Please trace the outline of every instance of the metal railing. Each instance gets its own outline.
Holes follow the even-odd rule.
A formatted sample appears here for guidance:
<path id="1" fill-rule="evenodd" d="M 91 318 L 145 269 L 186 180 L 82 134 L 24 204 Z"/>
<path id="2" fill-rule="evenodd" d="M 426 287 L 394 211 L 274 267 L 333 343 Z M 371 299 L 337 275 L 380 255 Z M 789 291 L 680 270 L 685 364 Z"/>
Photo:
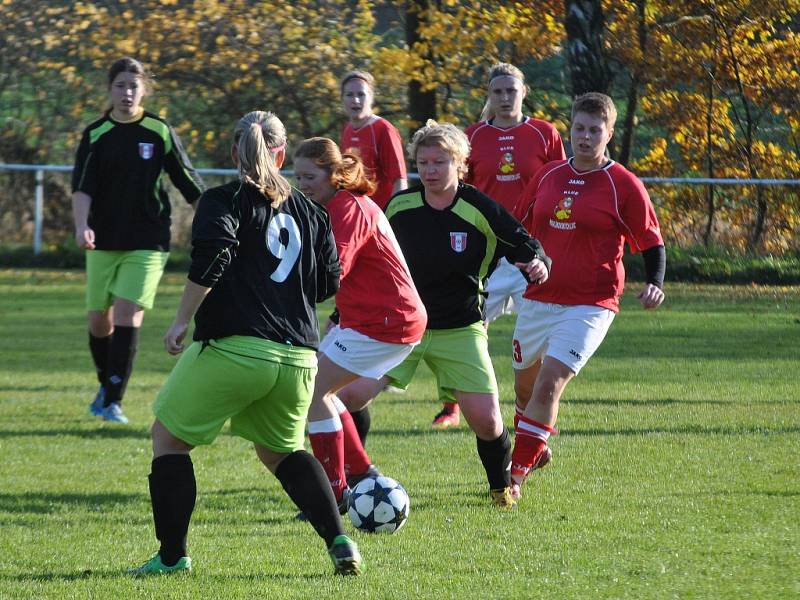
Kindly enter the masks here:
<path id="1" fill-rule="evenodd" d="M 42 246 L 42 231 L 44 203 L 44 177 L 45 171 L 61 172 L 71 172 L 74 168 L 70 165 L 55 165 L 0 163 L 0 170 L 25 171 L 35 171 L 35 188 L 33 250 L 35 255 L 40 254 Z M 666 184 L 721 185 L 731 185 L 800 186 L 800 179 L 770 179 L 700 178 L 648 177 L 640 177 L 644 183 Z M 202 175 L 224 175 L 231 176 L 236 175 L 237 171 L 231 168 L 196 168 L 197 172 Z M 293 177 L 293 170 L 283 170 L 282 175 L 289 177 Z M 419 176 L 415 173 L 409 173 L 409 179 L 416 180 Z"/>

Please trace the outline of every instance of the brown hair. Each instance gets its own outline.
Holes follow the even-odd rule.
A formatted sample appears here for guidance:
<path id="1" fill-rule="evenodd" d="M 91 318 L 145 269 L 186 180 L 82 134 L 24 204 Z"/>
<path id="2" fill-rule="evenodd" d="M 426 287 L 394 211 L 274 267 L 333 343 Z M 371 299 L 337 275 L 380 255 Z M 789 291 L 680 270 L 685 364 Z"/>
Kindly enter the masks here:
<path id="1" fill-rule="evenodd" d="M 109 69 L 108 74 L 108 87 L 110 88 L 117 76 L 122 72 L 132 73 L 140 77 L 145 87 L 145 92 L 150 93 L 152 86 L 152 78 L 146 71 L 144 67 L 138 60 L 127 56 L 119 59 L 114 62 Z"/>
<path id="2" fill-rule="evenodd" d="M 272 112 L 253 111 L 243 116 L 236 125 L 234 132 L 234 143 L 237 148 L 239 179 L 255 186 L 269 199 L 273 208 L 277 208 L 291 193 L 291 185 L 280 173 L 274 155 L 285 149 L 287 137 L 284 125 Z"/>
<path id="3" fill-rule="evenodd" d="M 366 169 L 358 156 L 348 153 L 342 154 L 336 143 L 332 139 L 321 137 L 315 137 L 303 141 L 298 147 L 293 158 L 305 158 L 310 160 L 319 168 L 329 173 L 331 185 L 337 189 L 341 189 L 364 195 L 371 195 L 377 187 L 374 181 L 367 176 Z"/>
<path id="4" fill-rule="evenodd" d="M 457 167 L 459 179 L 463 177 L 467 171 L 466 161 L 470 153 L 470 145 L 467 136 L 457 127 L 450 123 L 439 123 L 429 118 L 425 126 L 416 131 L 407 147 L 407 151 L 410 159 L 416 162 L 416 155 L 419 147 L 440 147 L 452 156 Z"/>
<path id="5" fill-rule="evenodd" d="M 346 73 L 341 80 L 340 85 L 340 95 L 344 95 L 344 87 L 351 79 L 359 79 L 365 82 L 374 96 L 374 78 L 369 72 L 357 70 L 353 70 Z"/>
<path id="6" fill-rule="evenodd" d="M 615 124 L 617 116 L 617 111 L 612 99 L 608 95 L 597 92 L 589 92 L 576 97 L 573 103 L 571 113 L 571 119 L 579 112 L 583 112 L 595 116 L 601 117 L 606 123 L 609 129 L 613 128 Z"/>

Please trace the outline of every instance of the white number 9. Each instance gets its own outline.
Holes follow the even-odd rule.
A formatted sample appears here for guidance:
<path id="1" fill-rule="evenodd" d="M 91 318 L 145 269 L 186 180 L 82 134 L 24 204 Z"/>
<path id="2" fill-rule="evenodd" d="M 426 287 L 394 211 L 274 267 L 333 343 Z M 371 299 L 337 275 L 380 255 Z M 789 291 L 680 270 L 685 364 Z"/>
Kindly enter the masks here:
<path id="1" fill-rule="evenodd" d="M 293 217 L 284 213 L 277 213 L 269 223 L 266 237 L 267 247 L 272 254 L 281 261 L 270 277 L 274 281 L 280 283 L 285 281 L 297 261 L 301 251 L 301 238 L 299 229 Z M 281 233 L 284 229 L 288 234 L 288 239 L 285 246 L 281 239 Z"/>

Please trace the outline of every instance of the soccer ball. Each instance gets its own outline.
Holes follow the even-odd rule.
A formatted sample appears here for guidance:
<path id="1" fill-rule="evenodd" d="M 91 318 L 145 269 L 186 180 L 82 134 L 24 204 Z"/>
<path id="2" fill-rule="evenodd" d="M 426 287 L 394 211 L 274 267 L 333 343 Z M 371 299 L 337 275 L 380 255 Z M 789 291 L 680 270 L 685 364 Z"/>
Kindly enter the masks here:
<path id="1" fill-rule="evenodd" d="M 408 518 L 409 510 L 409 500 L 406 490 L 394 479 L 384 476 L 368 477 L 359 482 L 352 490 L 348 505 L 348 514 L 354 526 L 363 531 L 374 533 L 393 533 L 402 527 Z"/>

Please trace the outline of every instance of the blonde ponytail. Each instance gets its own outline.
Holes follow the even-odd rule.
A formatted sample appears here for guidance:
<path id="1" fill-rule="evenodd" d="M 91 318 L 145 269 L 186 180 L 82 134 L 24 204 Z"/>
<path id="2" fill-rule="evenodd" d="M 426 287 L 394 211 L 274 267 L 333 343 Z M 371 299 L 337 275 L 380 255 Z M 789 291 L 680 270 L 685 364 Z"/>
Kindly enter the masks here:
<path id="1" fill-rule="evenodd" d="M 274 156 L 286 147 L 286 131 L 281 121 L 272 112 L 254 111 L 243 116 L 238 122 L 234 132 L 234 142 L 237 148 L 239 179 L 256 187 L 263 195 L 269 199 L 272 207 L 276 208 L 291 194 L 291 185 L 280 173 Z"/>

